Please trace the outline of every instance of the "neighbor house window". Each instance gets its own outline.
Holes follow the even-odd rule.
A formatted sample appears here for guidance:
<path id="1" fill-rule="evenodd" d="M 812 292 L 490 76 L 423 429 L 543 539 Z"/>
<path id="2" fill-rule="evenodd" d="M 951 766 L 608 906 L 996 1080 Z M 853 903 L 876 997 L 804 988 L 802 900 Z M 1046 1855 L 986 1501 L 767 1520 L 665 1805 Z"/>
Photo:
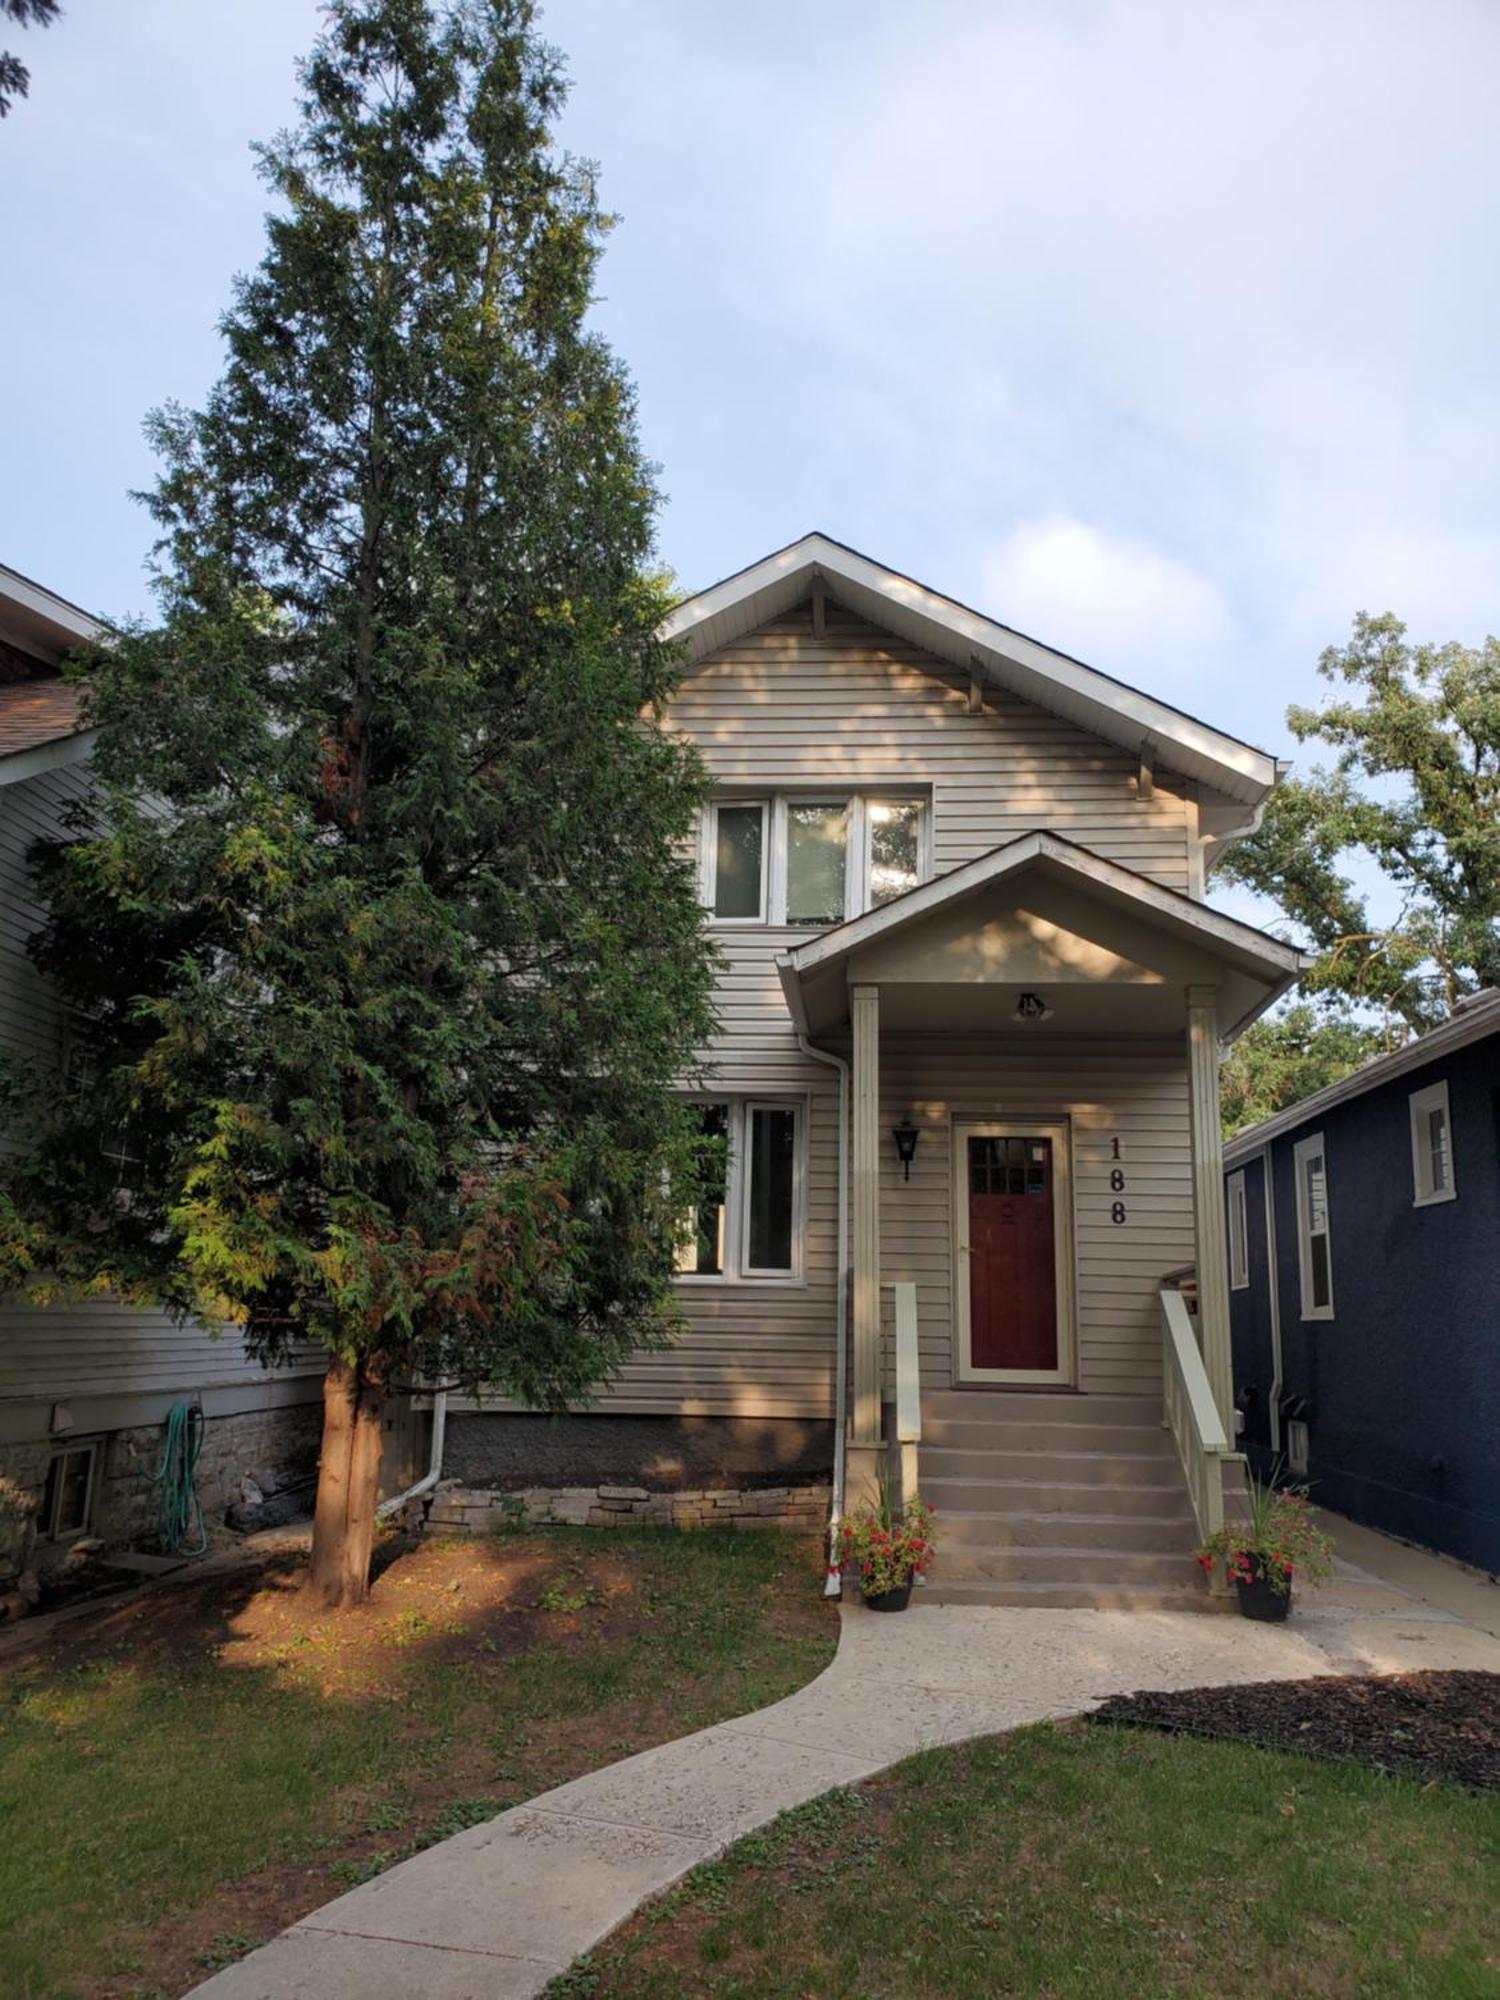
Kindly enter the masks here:
<path id="1" fill-rule="evenodd" d="M 873 793 L 833 796 L 781 794 L 760 801 L 719 800 L 711 808 L 706 822 L 705 899 L 716 921 L 727 923 L 768 923 L 798 928 L 827 927 L 892 901 L 926 879 L 929 816 L 926 800 L 915 795 Z"/>
<path id="2" fill-rule="evenodd" d="M 1411 1095 L 1408 1100 L 1411 1138 L 1415 1206 L 1424 1206 L 1454 1200 L 1456 1192 L 1448 1087 L 1446 1081 L 1441 1081 Z"/>
<path id="3" fill-rule="evenodd" d="M 1298 1142 L 1294 1150 L 1300 1273 L 1301 1315 L 1304 1319 L 1333 1319 L 1331 1244 L 1326 1153 L 1322 1134 Z"/>
<path id="4" fill-rule="evenodd" d="M 92 1442 L 67 1447 L 54 1452 L 50 1462 L 37 1529 L 40 1540 L 53 1541 L 84 1534 L 90 1525 L 98 1445 Z"/>
<path id="5" fill-rule="evenodd" d="M 722 1099 L 698 1104 L 707 1187 L 706 1197 L 687 1225 L 678 1252 L 678 1274 L 691 1279 L 789 1279 L 800 1275 L 803 1216 L 803 1146 L 804 1108 L 799 1101 Z"/>
<path id="6" fill-rule="evenodd" d="M 1249 1283 L 1247 1211 L 1245 1174 L 1237 1171 L 1227 1179 L 1227 1193 L 1229 1275 L 1231 1289 L 1245 1289 Z"/>

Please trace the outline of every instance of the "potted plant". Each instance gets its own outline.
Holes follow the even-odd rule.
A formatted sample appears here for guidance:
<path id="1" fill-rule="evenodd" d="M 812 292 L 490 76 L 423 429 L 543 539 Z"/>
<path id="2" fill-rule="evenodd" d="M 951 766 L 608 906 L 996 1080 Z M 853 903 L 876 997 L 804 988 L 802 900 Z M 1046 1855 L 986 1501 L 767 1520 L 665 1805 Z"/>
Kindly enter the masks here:
<path id="1" fill-rule="evenodd" d="M 1313 1520 L 1305 1488 L 1277 1486 L 1274 1471 L 1265 1482 L 1250 1479 L 1248 1518 L 1225 1525 L 1200 1546 L 1196 1557 L 1206 1572 L 1222 1557 L 1228 1577 L 1234 1582 L 1242 1615 L 1259 1621 L 1279 1622 L 1288 1618 L 1294 1579 L 1298 1574 L 1315 1583 L 1331 1574 L 1332 1543 Z"/>
<path id="2" fill-rule="evenodd" d="M 934 1546 L 931 1524 L 935 1511 L 914 1494 L 902 1507 L 895 1506 L 883 1481 L 876 1498 L 858 1506 L 839 1524 L 837 1558 L 841 1567 L 856 1570 L 865 1604 L 874 1611 L 900 1611 L 908 1606 L 914 1576 L 928 1569 Z"/>

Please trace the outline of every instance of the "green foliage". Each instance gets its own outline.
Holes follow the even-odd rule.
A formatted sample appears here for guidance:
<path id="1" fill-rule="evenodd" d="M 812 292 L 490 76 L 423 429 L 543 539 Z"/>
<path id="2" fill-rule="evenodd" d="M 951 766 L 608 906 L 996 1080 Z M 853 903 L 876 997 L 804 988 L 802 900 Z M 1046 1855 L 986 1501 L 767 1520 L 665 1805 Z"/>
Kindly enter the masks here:
<path id="1" fill-rule="evenodd" d="M 1250 1477 L 1247 1519 L 1227 1523 L 1200 1544 L 1196 1557 L 1203 1570 L 1211 1570 L 1215 1560 L 1224 1559 L 1230 1580 L 1250 1582 L 1258 1569 L 1275 1592 L 1289 1594 L 1296 1576 L 1314 1584 L 1331 1576 L 1333 1543 L 1314 1521 L 1305 1488 L 1279 1486 L 1272 1480 L 1263 1481 Z"/>
<path id="2" fill-rule="evenodd" d="M 1221 1112 L 1225 1136 L 1260 1122 L 1351 1073 L 1366 1062 L 1400 1044 L 1388 1031 L 1363 1023 L 1346 1012 L 1320 1011 L 1308 1003 L 1299 1003 L 1256 1023 L 1232 1044 L 1220 1072 Z"/>
<path id="3" fill-rule="evenodd" d="M 653 636 L 667 599 L 648 571 L 656 494 L 637 442 L 631 385 L 585 319 L 605 227 L 590 167 L 557 153 L 549 136 L 565 94 L 558 57 L 533 34 L 530 0 L 335 0 L 303 76 L 302 122 L 259 155 L 273 202 L 264 263 L 237 287 L 224 327 L 228 365 L 203 410 L 154 416 L 160 619 L 84 662 L 100 796 L 35 862 L 48 917 L 33 950 L 78 1023 L 74 1088 L 13 1076 L 11 1110 L 31 1151 L 6 1171 L 0 1282 L 113 1290 L 242 1331 L 252 1354 L 274 1361 L 307 1336 L 377 1380 L 494 1381 L 533 1405 L 574 1403 L 636 1347 L 660 1338 L 670 1295 L 673 1226 L 695 1189 L 692 1128 L 674 1093 L 711 1031 L 711 970 L 686 849 L 704 784 L 695 756 L 659 724 L 674 662 Z"/>
<path id="4" fill-rule="evenodd" d="M 1500 643 L 1489 637 L 1481 648 L 1410 643 L 1399 619 L 1361 613 L 1348 646 L 1324 651 L 1318 671 L 1352 692 L 1319 708 L 1292 707 L 1287 721 L 1301 742 L 1315 739 L 1338 750 L 1336 765 L 1287 782 L 1274 793 L 1259 831 L 1230 850 L 1221 873 L 1278 901 L 1320 956 L 1302 989 L 1311 996 L 1373 1004 L 1417 1032 L 1441 1022 L 1464 993 L 1500 982 Z M 1378 924 L 1342 864 L 1351 852 L 1373 861 L 1401 899 L 1392 923 Z"/>
<path id="5" fill-rule="evenodd" d="M 839 1523 L 837 1546 L 838 1562 L 857 1571 L 862 1593 L 867 1596 L 881 1595 L 901 1587 L 930 1566 L 935 1548 L 932 1526 L 935 1511 L 914 1494 L 902 1505 L 897 1505 L 883 1480 L 876 1497 L 853 1508 Z"/>
<path id="6" fill-rule="evenodd" d="M 61 13 L 60 0 L 0 0 L 0 19 L 11 21 L 23 27 L 50 25 Z M 21 59 L 7 51 L 0 51 L 0 120 L 7 115 L 15 98 L 24 98 L 29 94 L 30 72 Z"/>

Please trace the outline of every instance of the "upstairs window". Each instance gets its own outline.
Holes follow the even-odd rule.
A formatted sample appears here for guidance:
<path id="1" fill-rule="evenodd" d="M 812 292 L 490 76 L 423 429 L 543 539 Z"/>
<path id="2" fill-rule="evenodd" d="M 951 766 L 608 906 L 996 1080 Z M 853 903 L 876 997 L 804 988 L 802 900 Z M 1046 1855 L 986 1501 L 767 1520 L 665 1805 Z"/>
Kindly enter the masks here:
<path id="1" fill-rule="evenodd" d="M 1294 1149 L 1300 1275 L 1301 1315 L 1304 1320 L 1333 1319 L 1331 1239 L 1329 1221 L 1327 1161 L 1322 1134 L 1300 1141 Z"/>
<path id="2" fill-rule="evenodd" d="M 757 800 L 726 799 L 715 802 L 708 815 L 704 857 L 705 901 L 716 922 L 809 928 L 828 927 L 891 901 L 926 880 L 929 813 L 925 799 L 915 795 L 863 793 L 839 796 L 780 794 Z"/>
<path id="3" fill-rule="evenodd" d="M 1241 1171 L 1229 1176 L 1227 1183 L 1228 1251 L 1230 1285 L 1232 1289 L 1246 1289 L 1249 1284 L 1247 1207 L 1245 1174 Z"/>
<path id="4" fill-rule="evenodd" d="M 791 1279 L 800 1275 L 802 1261 L 804 1110 L 799 1101 L 722 1099 L 698 1105 L 707 1185 L 704 1200 L 685 1225 L 677 1256 L 679 1276 L 693 1280 Z"/>
<path id="5" fill-rule="evenodd" d="M 1441 1081 L 1411 1095 L 1408 1099 L 1414 1187 L 1413 1206 L 1426 1206 L 1456 1199 L 1456 1181 L 1454 1167 L 1448 1088 L 1446 1081 Z"/>

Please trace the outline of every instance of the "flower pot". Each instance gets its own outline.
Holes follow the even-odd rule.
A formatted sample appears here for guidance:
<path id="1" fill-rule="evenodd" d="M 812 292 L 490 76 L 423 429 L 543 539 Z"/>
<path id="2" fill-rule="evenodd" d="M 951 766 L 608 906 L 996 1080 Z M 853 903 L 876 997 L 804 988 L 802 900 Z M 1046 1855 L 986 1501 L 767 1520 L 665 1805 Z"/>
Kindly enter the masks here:
<path id="1" fill-rule="evenodd" d="M 1265 1573 L 1264 1566 L 1258 1559 L 1251 1558 L 1251 1575 L 1248 1580 L 1236 1579 L 1236 1589 L 1241 1612 L 1245 1617 L 1262 1622 L 1284 1622 L 1288 1617 L 1291 1601 L 1291 1582 L 1289 1578 L 1285 1591 L 1275 1588 Z"/>
<path id="2" fill-rule="evenodd" d="M 894 1612 L 906 1609 L 910 1600 L 912 1589 L 912 1581 L 909 1577 L 905 1582 L 896 1587 L 877 1594 L 863 1593 L 863 1601 L 867 1608 L 880 1612 Z"/>

